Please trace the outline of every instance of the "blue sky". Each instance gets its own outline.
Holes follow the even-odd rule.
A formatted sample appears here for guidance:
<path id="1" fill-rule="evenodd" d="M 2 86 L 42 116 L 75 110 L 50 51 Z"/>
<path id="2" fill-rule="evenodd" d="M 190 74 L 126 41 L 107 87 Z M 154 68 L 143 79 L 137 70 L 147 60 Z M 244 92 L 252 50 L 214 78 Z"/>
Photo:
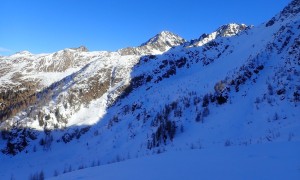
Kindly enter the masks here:
<path id="1" fill-rule="evenodd" d="M 41 53 L 52 52 L 70 47 L 77 47 L 84 44 L 89 50 L 107 50 L 111 51 L 128 46 L 137 46 L 146 41 L 151 37 L 163 30 L 169 30 L 189 40 L 197 37 L 204 33 L 208 33 L 216 29 L 221 25 L 233 22 L 257 25 L 269 19 L 281 10 L 288 4 L 290 0 L 253 0 L 249 1 L 239 0 L 150 0 L 147 1 L 139 0 L 48 0 L 1 0 L 0 5 L 1 9 L 0 14 L 0 55 L 8 55 L 23 50 L 28 50 L 34 53 Z"/>

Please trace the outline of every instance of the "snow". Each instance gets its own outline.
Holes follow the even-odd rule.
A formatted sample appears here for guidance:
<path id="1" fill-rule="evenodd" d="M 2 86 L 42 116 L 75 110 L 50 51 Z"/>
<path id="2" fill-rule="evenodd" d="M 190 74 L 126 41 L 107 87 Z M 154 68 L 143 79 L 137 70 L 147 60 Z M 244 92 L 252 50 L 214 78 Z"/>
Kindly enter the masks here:
<path id="1" fill-rule="evenodd" d="M 21 79 L 25 80 L 27 79 L 34 80 L 38 80 L 40 81 L 42 86 L 45 87 L 49 86 L 54 82 L 56 82 L 60 80 L 64 77 L 66 77 L 70 75 L 75 72 L 76 72 L 80 70 L 80 68 L 70 68 L 65 71 L 61 72 L 40 72 L 27 74 L 26 73 L 24 78 Z"/>
<path id="2" fill-rule="evenodd" d="M 24 82 L 32 82 L 39 83 L 38 91 L 50 85 L 55 82 L 60 80 L 67 76 L 78 71 L 82 68 L 87 64 L 101 58 L 110 56 L 110 53 L 105 51 L 85 52 L 81 52 L 80 49 L 76 50 L 72 49 L 65 49 L 54 53 L 32 54 L 27 51 L 23 51 L 10 56 L 6 56 L 0 57 L 0 64 L 2 68 L 1 71 L 2 75 L 0 78 L 0 87 L 3 88 L 13 85 L 21 85 L 26 83 Z M 14 76 L 21 76 L 21 78 L 17 80 L 13 79 Z"/>
<path id="3" fill-rule="evenodd" d="M 250 26 L 248 27 L 247 25 L 243 24 L 229 23 L 231 24 L 224 25 L 219 28 L 215 31 L 203 38 L 198 39 L 198 40 L 188 47 L 198 46 L 202 46 L 216 39 L 224 37 L 231 37 L 237 35 L 243 31 L 247 28 L 252 27 Z"/>
<path id="4" fill-rule="evenodd" d="M 294 33 L 288 46 L 299 36 L 299 18 L 295 17 L 295 23 L 288 19 L 266 28 L 264 24 L 230 37 L 217 37 L 216 32 L 212 33 L 210 41 L 214 41 L 217 45 L 210 47 L 204 44 L 197 47 L 187 47 L 179 46 L 164 52 L 152 49 L 156 56 L 143 62 L 140 55 L 123 55 L 118 52 L 78 52 L 73 49 L 67 49 L 51 54 L 37 55 L 19 54 L 17 60 L 12 57 L 3 57 L 3 61 L 7 62 L 11 65 L 15 63 L 14 69 L 3 76 L 0 83 L 9 81 L 14 72 L 21 71 L 30 67 L 40 67 L 29 73 L 23 71 L 26 78 L 43 81 L 44 87 L 58 80 L 63 80 L 62 87 L 55 87 L 53 91 L 57 94 L 39 109 L 52 117 L 47 121 L 48 125 L 57 123 L 54 113 L 57 107 L 63 116 L 67 118 L 68 123 L 60 129 L 51 131 L 54 140 L 49 148 L 38 144 L 41 139 L 47 137 L 37 120 L 26 118 L 21 120 L 26 122 L 26 127 L 34 127 L 38 135 L 37 140 L 32 140 L 26 149 L 15 156 L 0 155 L 0 171 L 0 177 L 7 179 L 13 176 L 18 180 L 43 170 L 47 178 L 52 178 L 57 171 L 59 179 L 150 179 L 224 179 L 299 179 L 300 157 L 299 158 L 300 143 L 299 102 L 293 101 L 292 96 L 299 86 L 299 66 L 294 67 L 286 62 L 291 56 L 285 48 L 280 52 L 276 49 L 281 46 L 277 36 L 285 36 L 285 32 L 279 34 L 280 26 L 292 27 Z M 203 99 L 204 95 L 215 92 L 214 87 L 218 82 L 233 80 L 244 73 L 240 67 L 249 68 L 251 62 L 255 65 L 264 65 L 264 69 L 241 84 L 237 93 L 232 85 L 228 102 L 222 105 L 211 102 L 208 106 L 210 113 L 202 122 L 195 122 L 197 113 L 203 110 L 202 103 L 194 105 L 193 98 L 197 97 Z M 177 125 L 175 138 L 152 148 L 147 148 L 147 144 L 158 128 L 152 125 L 154 118 L 167 105 L 177 101 L 183 115 L 175 117 L 173 110 L 167 117 Z M 68 103 L 68 98 L 72 92 L 81 89 L 83 93 L 91 91 L 91 79 L 99 83 L 107 82 L 110 77 L 109 86 L 105 93 L 85 104 L 76 102 L 73 108 Z M 152 82 L 168 70 L 160 67 L 164 60 L 175 61 L 184 57 L 190 65 L 175 69 L 177 73 L 158 82 Z M 123 87 L 129 84 L 130 80 L 141 75 L 151 75 L 152 80 L 137 87 L 127 96 L 113 104 L 120 94 Z M 52 60 L 53 56 L 64 57 L 64 53 L 74 53 L 74 63 L 63 71 L 59 71 L 65 61 L 58 58 Z M 283 96 L 279 96 L 275 93 L 282 85 L 287 90 Z M 75 134 L 73 139 L 67 143 L 62 140 L 62 136 Z M 274 95 L 268 94 L 268 83 L 274 88 Z M 53 60 L 56 71 L 44 71 L 51 66 Z M 200 58 L 214 59 L 205 65 Z M 84 134 L 77 134 L 88 126 L 92 127 Z M 5 147 L 7 141 L 1 140 L 0 147 Z M 102 166 L 80 170 L 79 169 L 96 165 Z M 189 99 L 189 107 L 184 104 L 184 99 Z M 72 72 L 72 77 L 64 77 Z M 115 84 L 112 79 L 120 79 Z M 127 160 L 119 163 L 112 163 L 121 160 Z M 13 172 L 16 167 L 19 173 Z M 43 62 L 41 67 L 37 62 Z M 64 103 L 69 107 L 64 109 Z M 21 119 L 21 114 L 15 119 Z M 293 67 L 295 73 L 290 72 Z M 287 74 L 291 76 L 288 81 Z M 135 105 L 141 107 L 135 109 Z"/>
<path id="5" fill-rule="evenodd" d="M 73 115 L 71 117 L 68 121 L 67 127 L 68 125 L 68 127 L 76 125 L 77 126 L 88 125 L 92 125 L 96 124 L 99 120 L 100 119 L 105 115 L 107 107 L 107 94 L 104 94 L 102 97 L 96 100 L 92 101 L 88 107 L 84 107 L 82 108 L 77 112 Z"/>
<path id="6" fill-rule="evenodd" d="M 121 179 L 126 180 L 154 180 L 152 179 L 161 180 L 170 179 L 174 180 L 191 179 L 243 179 L 247 180 L 258 179 L 268 179 L 279 180 L 283 179 L 296 180 L 300 179 L 300 142 L 286 142 L 284 143 L 275 143 L 246 146 L 233 147 L 210 149 L 198 149 L 186 151 L 171 152 L 124 161 L 111 164 L 83 169 L 60 175 L 49 179 L 57 180 L 72 179 L 92 179 L 117 180 Z"/>

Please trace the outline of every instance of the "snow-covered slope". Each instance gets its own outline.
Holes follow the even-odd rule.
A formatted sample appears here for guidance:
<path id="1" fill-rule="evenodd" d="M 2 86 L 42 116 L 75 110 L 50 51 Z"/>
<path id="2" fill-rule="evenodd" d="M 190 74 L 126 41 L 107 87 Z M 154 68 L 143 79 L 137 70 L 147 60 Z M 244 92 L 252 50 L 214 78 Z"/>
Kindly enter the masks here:
<path id="1" fill-rule="evenodd" d="M 58 127 L 61 128 L 84 122 L 81 116 L 85 110 L 90 111 L 96 111 L 97 116 L 93 116 L 93 120 L 86 123 L 90 124 L 94 123 L 105 111 L 106 107 L 110 105 L 114 100 L 126 87 L 129 83 L 131 69 L 138 61 L 141 56 L 147 54 L 160 54 L 168 50 L 172 47 L 182 44 L 185 40 L 171 32 L 163 31 L 155 36 L 139 47 L 122 49 L 117 52 L 108 52 L 104 51 L 94 52 L 90 52 L 84 47 L 66 49 L 52 54 L 42 54 L 34 55 L 27 51 L 20 52 L 8 57 L 3 57 L 0 59 L 1 67 L 0 72 L 1 76 L 0 81 L 0 95 L 1 99 L 0 104 L 0 120 L 2 123 L 1 129 L 9 129 L 17 124 L 18 126 L 27 127 L 38 129 Z M 98 110 L 99 106 L 102 107 L 100 111 Z M 91 108 L 85 108 L 91 105 Z"/>
<path id="2" fill-rule="evenodd" d="M 280 143 L 253 145 L 246 147 L 231 147 L 220 149 L 208 149 L 181 151 L 161 154 L 154 156 L 145 157 L 138 159 L 133 159 L 123 162 L 115 163 L 103 166 L 89 167 L 81 170 L 69 172 L 64 174 L 57 173 L 55 177 L 49 179 L 57 180 L 74 179 L 92 179 L 115 180 L 125 179 L 132 180 L 163 180 L 170 179 L 174 180 L 191 179 L 242 179 L 246 180 L 263 179 L 281 180 L 283 179 L 296 180 L 300 178 L 299 165 L 300 151 L 300 147 L 299 143 L 287 142 L 289 143 Z"/>
<path id="3" fill-rule="evenodd" d="M 123 160 L 166 152 L 194 149 L 217 149 L 221 151 L 228 146 L 248 146 L 278 142 L 294 141 L 298 144 L 300 137 L 300 106 L 300 51 L 299 47 L 300 37 L 300 26 L 299 1 L 294 0 L 281 12 L 269 21 L 257 27 L 248 28 L 243 25 L 229 25 L 219 28 L 217 36 L 215 31 L 207 41 L 200 44 L 193 41 L 188 42 L 170 33 L 163 32 L 132 51 L 104 52 L 80 52 L 78 56 L 86 57 L 84 64 L 68 66 L 69 68 L 78 67 L 76 71 L 67 76 L 62 76 L 60 80 L 33 93 L 22 91 L 30 101 L 6 92 L 1 98 L 2 102 L 8 103 L 8 97 L 22 100 L 11 103 L 13 108 L 19 107 L 18 111 L 11 114 L 2 112 L 2 131 L 0 145 L 2 151 L 0 161 L 5 163 L 0 164 L 0 176 L 6 178 L 13 176 L 21 179 L 23 175 L 13 173 L 12 168 L 17 163 L 21 171 L 28 175 L 42 170 L 46 177 L 83 168 L 89 166 L 102 165 Z M 40 60 L 26 59 L 31 56 L 40 56 L 26 52 L 11 57 L 2 57 L 4 61 L 13 61 L 23 67 L 23 62 Z M 75 52 L 79 50 L 68 49 L 67 52 Z M 7 111 L 12 109 L 4 106 Z"/>

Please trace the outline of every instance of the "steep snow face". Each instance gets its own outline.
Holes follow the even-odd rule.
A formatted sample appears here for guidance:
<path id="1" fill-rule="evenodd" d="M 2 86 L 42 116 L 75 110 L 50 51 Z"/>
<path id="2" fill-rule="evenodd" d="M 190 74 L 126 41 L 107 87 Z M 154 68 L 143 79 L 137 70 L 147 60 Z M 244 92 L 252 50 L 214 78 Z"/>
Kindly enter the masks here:
<path id="1" fill-rule="evenodd" d="M 275 16 L 269 21 L 265 23 L 266 27 L 268 27 L 274 25 L 275 23 L 279 23 L 285 21 L 287 19 L 297 18 L 298 15 L 300 11 L 300 1 L 298 0 L 291 0 L 293 1 L 278 14 Z"/>
<path id="2" fill-rule="evenodd" d="M 178 46 L 186 42 L 186 40 L 180 37 L 179 36 L 167 31 L 162 31 L 162 32 L 156 35 L 152 38 L 138 47 L 134 48 L 125 48 L 118 51 L 121 55 L 138 55 L 161 54 L 166 51 L 173 47 Z"/>
<path id="3" fill-rule="evenodd" d="M 192 149 L 211 149 L 232 146 L 244 146 L 277 142 L 300 141 L 300 81 L 300 51 L 299 47 L 300 37 L 300 23 L 297 11 L 298 1 L 293 1 L 286 9 L 293 9 L 269 26 L 265 24 L 245 30 L 234 36 L 216 38 L 200 46 L 188 46 L 180 45 L 161 54 L 142 55 L 123 55 L 119 52 L 108 53 L 89 62 L 79 70 L 46 88 L 37 95 L 39 101 L 31 104 L 20 113 L 1 127 L 13 122 L 11 132 L 3 131 L 0 145 L 2 152 L 0 168 L 0 176 L 9 178 L 17 161 L 20 168 L 29 175 L 30 172 L 43 170 L 49 178 L 57 171 L 61 173 L 97 164 L 105 164 L 127 159 L 165 152 Z M 13 158 L 7 156 L 14 154 Z"/>

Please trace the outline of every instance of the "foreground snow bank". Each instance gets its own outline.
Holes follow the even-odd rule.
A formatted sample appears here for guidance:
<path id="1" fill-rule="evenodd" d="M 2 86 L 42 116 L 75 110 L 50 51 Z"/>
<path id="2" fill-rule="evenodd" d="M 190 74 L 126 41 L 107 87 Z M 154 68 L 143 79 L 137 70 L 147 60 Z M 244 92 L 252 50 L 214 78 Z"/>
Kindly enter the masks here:
<path id="1" fill-rule="evenodd" d="M 117 180 L 124 179 L 137 180 L 141 179 L 146 180 L 159 180 L 170 179 L 174 180 L 189 179 L 273 179 L 300 179 L 300 142 L 285 142 L 283 143 L 278 143 L 262 144 L 247 146 L 217 148 L 215 149 L 205 149 L 177 152 L 169 152 L 158 155 L 135 159 L 117 163 L 75 171 L 70 173 L 63 174 L 52 179 L 102 179 Z"/>

